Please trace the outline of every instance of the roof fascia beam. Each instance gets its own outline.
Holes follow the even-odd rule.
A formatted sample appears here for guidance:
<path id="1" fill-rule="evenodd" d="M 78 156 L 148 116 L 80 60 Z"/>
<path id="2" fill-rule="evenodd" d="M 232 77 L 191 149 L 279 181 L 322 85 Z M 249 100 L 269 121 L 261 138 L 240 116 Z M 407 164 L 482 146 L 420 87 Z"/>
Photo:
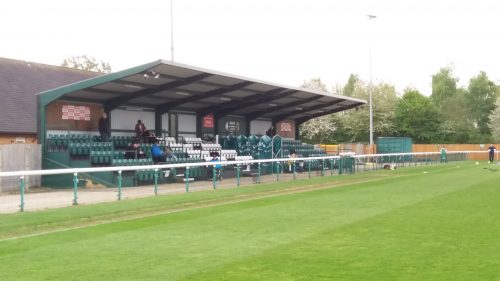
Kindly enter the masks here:
<path id="1" fill-rule="evenodd" d="M 247 115 L 246 118 L 253 120 L 260 117 L 266 113 L 270 112 L 268 111 L 273 111 L 285 109 L 309 103 L 320 99 L 324 97 L 325 96 L 318 95 L 316 96 L 305 99 L 296 101 L 281 105 L 281 106 L 274 107 L 264 110 L 260 110 L 253 113 Z"/>
<path id="2" fill-rule="evenodd" d="M 299 118 L 296 119 L 296 123 L 301 124 L 307 121 L 308 120 L 322 116 L 351 109 L 361 105 L 363 104 L 358 103 L 356 104 L 350 105 L 345 107 L 337 108 L 333 110 L 323 112 L 314 114 Z"/>
<path id="3" fill-rule="evenodd" d="M 258 94 L 262 96 L 251 101 L 247 101 L 248 97 L 247 98 L 232 104 L 224 108 L 219 110 L 215 113 L 218 117 L 222 117 L 235 111 L 262 103 L 266 102 L 270 102 L 274 100 L 286 97 L 300 91 L 296 90 L 289 90 L 282 88 L 278 88 L 270 91 L 265 94 Z"/>
<path id="4" fill-rule="evenodd" d="M 284 120 L 289 117 L 294 115 L 311 111 L 316 110 L 334 105 L 344 102 L 346 100 L 340 99 L 328 103 L 322 104 L 321 104 L 300 110 L 296 110 L 277 116 L 273 118 L 273 123 L 277 123 Z"/>
<path id="5" fill-rule="evenodd" d="M 105 102 L 104 107 L 106 111 L 110 111 L 134 99 L 154 94 L 161 91 L 169 90 L 174 89 L 191 83 L 207 78 L 213 74 L 204 73 L 196 75 L 183 79 L 166 83 L 154 88 L 150 88 L 146 89 L 136 92 L 131 95 L 123 96 L 114 98 L 109 100 L 110 101 Z"/>
<path id="6" fill-rule="evenodd" d="M 261 93 L 263 92 L 255 93 L 254 95 L 240 99 L 226 102 L 221 104 L 218 108 L 219 112 L 230 108 L 240 108 L 241 106 L 242 105 L 249 104 L 248 98 L 249 99 L 260 96 L 261 95 L 265 95 L 267 100 L 268 96 L 266 95 L 273 95 L 277 93 L 281 92 L 285 90 L 284 88 L 278 88 L 265 92 Z M 212 106 L 208 106 L 199 110 L 198 112 L 204 116 L 207 114 L 212 113 L 214 112 L 214 108 Z M 251 103 L 255 100 L 251 100 L 253 101 L 249 103 Z"/>
<path id="7" fill-rule="evenodd" d="M 156 108 L 157 111 L 163 114 L 181 105 L 191 102 L 193 102 L 212 97 L 219 96 L 232 91 L 238 90 L 254 83 L 255 82 L 245 81 L 230 86 L 224 87 L 207 92 L 202 94 L 190 96 L 186 98 L 175 101 L 168 102 L 158 105 Z"/>

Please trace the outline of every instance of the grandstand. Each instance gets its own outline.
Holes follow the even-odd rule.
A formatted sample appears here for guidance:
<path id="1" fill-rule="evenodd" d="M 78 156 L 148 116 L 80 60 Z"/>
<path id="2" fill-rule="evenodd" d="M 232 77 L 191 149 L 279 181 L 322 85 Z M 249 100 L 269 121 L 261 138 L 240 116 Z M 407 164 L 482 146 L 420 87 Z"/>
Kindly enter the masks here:
<path id="1" fill-rule="evenodd" d="M 324 151 L 298 140 L 300 124 L 312 118 L 357 107 L 367 103 L 362 100 L 300 88 L 289 87 L 166 61 L 160 60 L 115 73 L 99 76 L 43 92 L 38 94 L 39 140 L 43 147 L 43 168 L 84 167 L 145 165 L 153 163 L 150 153 L 150 144 L 146 142 L 141 143 L 145 158 L 131 157 L 129 149 L 135 135 L 133 125 L 140 118 L 147 128 L 154 132 L 163 149 L 170 147 L 177 159 L 167 159 L 167 163 L 187 163 L 208 161 L 212 153 L 219 154 L 223 160 L 244 159 L 266 159 L 288 157 L 293 150 L 299 157 L 310 157 L 326 155 Z M 153 171 L 132 171 L 123 174 L 123 186 L 132 186 L 151 183 L 154 178 Z M 102 142 L 97 131 L 97 121 L 104 111 L 109 116 L 112 135 L 109 142 Z M 109 186 L 117 185 L 117 172 L 92 173 L 91 180 Z M 160 173 L 158 180 L 162 182 L 174 182 L 185 175 L 183 169 L 174 169 L 166 173 Z M 41 185 L 56 187 L 61 183 L 61 176 L 43 176 Z M 201 168 L 189 171 L 193 180 L 207 178 L 206 169 Z M 262 167 L 262 173 L 271 173 L 278 169 L 268 163 Z M 270 137 L 264 133 L 272 125 L 277 128 L 277 135 Z"/>

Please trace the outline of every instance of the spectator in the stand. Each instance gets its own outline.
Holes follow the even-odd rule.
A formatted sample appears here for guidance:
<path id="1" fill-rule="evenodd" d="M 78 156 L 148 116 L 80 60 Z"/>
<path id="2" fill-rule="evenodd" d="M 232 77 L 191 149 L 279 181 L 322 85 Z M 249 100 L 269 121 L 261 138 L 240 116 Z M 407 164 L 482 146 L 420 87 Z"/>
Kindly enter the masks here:
<path id="1" fill-rule="evenodd" d="M 270 125 L 272 126 L 266 131 L 266 135 L 270 137 L 271 138 L 273 138 L 276 134 L 276 127 L 275 129 L 274 125 Z"/>
<path id="2" fill-rule="evenodd" d="M 160 150 L 158 139 L 157 141 L 156 139 L 151 148 L 151 152 L 154 163 L 163 162 L 167 161 L 166 160 L 165 155 L 161 149 Z"/>
<path id="3" fill-rule="evenodd" d="M 134 139 L 134 140 L 130 147 L 129 146 L 130 151 L 129 149 L 130 155 L 129 153 L 128 158 L 133 158 L 140 159 L 145 157 L 146 156 L 144 152 L 141 148 L 139 141 L 136 139 Z M 131 156 L 133 157 L 130 157 Z"/>
<path id="4" fill-rule="evenodd" d="M 167 147 L 165 151 L 165 157 L 169 160 L 175 160 L 179 159 L 177 157 L 171 149 L 170 147 Z"/>
<path id="5" fill-rule="evenodd" d="M 145 126 L 140 119 L 139 121 L 138 119 L 136 126 L 135 124 L 135 128 L 136 136 L 139 137 L 143 137 L 146 131 L 147 131 Z"/>
<path id="6" fill-rule="evenodd" d="M 222 180 L 222 165 L 220 164 L 214 164 L 216 165 L 211 165 L 207 166 L 207 175 L 209 180 L 212 179 L 213 179 L 213 170 L 215 166 L 215 172 L 216 180 Z M 208 162 L 220 162 L 218 153 L 212 153 L 212 159 Z"/>
<path id="7" fill-rule="evenodd" d="M 109 121 L 106 113 L 103 113 L 101 118 L 99 119 L 98 126 L 99 131 L 101 140 L 103 142 L 108 142 L 111 134 L 110 129 Z"/>
<path id="8" fill-rule="evenodd" d="M 295 160 L 297 157 L 295 150 L 291 150 L 290 153 L 290 160 L 288 161 L 290 169 L 290 171 L 291 173 L 294 165 L 295 167 L 295 173 L 300 172 L 298 173 L 302 173 L 303 171 L 303 162 L 300 162 Z"/>
<path id="9" fill-rule="evenodd" d="M 136 136 L 140 138 L 141 138 L 142 141 L 149 143 L 154 143 L 156 139 L 156 138 L 153 133 L 146 129 L 145 125 L 143 124 L 141 120 L 138 120 L 136 126 L 135 124 L 135 128 Z"/>

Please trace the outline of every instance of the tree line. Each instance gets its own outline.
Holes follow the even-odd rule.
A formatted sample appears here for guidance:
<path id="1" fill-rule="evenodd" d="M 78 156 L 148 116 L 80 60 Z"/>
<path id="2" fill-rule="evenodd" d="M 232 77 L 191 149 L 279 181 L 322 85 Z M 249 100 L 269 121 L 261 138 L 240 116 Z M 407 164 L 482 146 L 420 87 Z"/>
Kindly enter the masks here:
<path id="1" fill-rule="evenodd" d="M 394 85 L 386 83 L 372 84 L 373 116 L 374 138 L 388 136 L 398 136 L 411 137 L 414 143 L 479 143 L 500 142 L 500 104 L 496 102 L 499 94 L 499 86 L 490 80 L 485 72 L 480 72 L 470 79 L 467 87 L 458 87 L 459 78 L 454 76 L 452 67 L 445 67 L 432 76 L 432 94 L 427 97 L 414 88 L 406 88 L 403 94 L 397 94 Z M 369 104 L 362 107 L 313 119 L 300 126 L 301 138 L 306 141 L 316 143 L 369 143 Z M 343 87 L 339 87 L 336 92 L 345 96 L 369 100 L 369 84 L 359 79 L 357 75 L 351 74 L 347 82 Z M 301 86 L 327 92 L 326 86 L 318 79 L 312 79 Z"/>

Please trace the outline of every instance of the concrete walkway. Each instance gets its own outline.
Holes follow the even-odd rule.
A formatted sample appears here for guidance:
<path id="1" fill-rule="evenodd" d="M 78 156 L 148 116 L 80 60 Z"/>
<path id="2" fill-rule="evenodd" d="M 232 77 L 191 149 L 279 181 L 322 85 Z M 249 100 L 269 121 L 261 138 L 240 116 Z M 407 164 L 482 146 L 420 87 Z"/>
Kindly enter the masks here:
<path id="1" fill-rule="evenodd" d="M 35 188 L 25 193 L 24 200 L 25 202 L 24 211 L 31 211 L 72 206 L 73 200 L 73 189 L 37 189 Z M 78 204 L 85 205 L 107 202 L 116 201 L 118 197 L 118 189 L 102 187 L 98 188 L 92 187 L 79 188 L 78 193 Z M 20 211 L 20 194 L 0 194 L 0 214 L 14 213 Z M 122 200 L 154 196 L 154 185 L 149 186 L 131 187 L 122 188 Z M 158 185 L 158 195 L 178 194 L 186 192 L 186 185 L 183 183 L 176 183 L 172 184 L 164 184 Z M 202 190 L 213 190 L 212 181 L 196 181 L 189 184 L 189 192 L 194 192 Z M 236 182 L 236 178 L 229 178 L 217 183 L 217 189 L 237 188 Z M 261 183 L 271 183 L 276 182 L 276 175 L 269 175 L 261 176 Z M 242 177 L 240 180 L 240 186 L 248 186 L 254 184 L 251 177 Z M 293 174 L 280 174 L 280 181 L 289 181 L 293 180 Z M 297 179 L 308 178 L 308 172 L 295 175 Z M 310 176 L 315 177 L 317 172 L 313 172 Z M 329 171 L 324 176 L 330 176 Z"/>

